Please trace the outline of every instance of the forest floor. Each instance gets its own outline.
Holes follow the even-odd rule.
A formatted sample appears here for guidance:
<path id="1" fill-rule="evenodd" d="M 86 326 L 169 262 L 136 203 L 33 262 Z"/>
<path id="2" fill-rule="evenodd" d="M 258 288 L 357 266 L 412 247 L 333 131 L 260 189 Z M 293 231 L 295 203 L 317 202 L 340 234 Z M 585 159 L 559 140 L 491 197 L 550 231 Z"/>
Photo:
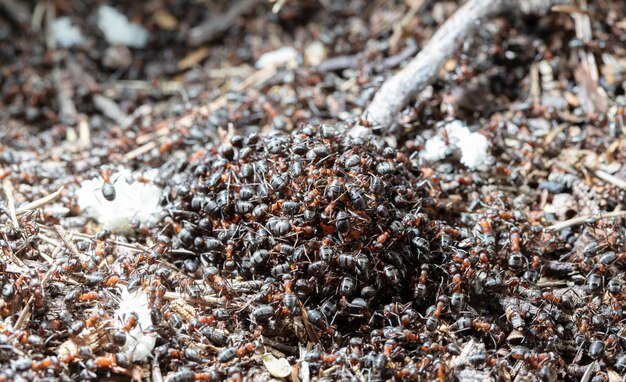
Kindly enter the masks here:
<path id="1" fill-rule="evenodd" d="M 438 72 L 437 78 L 412 98 L 389 126 L 373 126 L 362 116 L 383 83 L 405 66 L 460 7 L 455 1 L 278 0 L 105 2 L 0 0 L 0 323 L 0 380 L 139 380 L 179 382 L 197 380 L 382 380 L 623 381 L 626 370 L 626 245 L 625 238 L 626 166 L 626 3 L 600 0 L 591 5 L 556 6 L 546 15 L 521 17 L 513 11 L 482 21 Z M 348 137 L 356 125 L 371 128 L 369 137 Z"/>

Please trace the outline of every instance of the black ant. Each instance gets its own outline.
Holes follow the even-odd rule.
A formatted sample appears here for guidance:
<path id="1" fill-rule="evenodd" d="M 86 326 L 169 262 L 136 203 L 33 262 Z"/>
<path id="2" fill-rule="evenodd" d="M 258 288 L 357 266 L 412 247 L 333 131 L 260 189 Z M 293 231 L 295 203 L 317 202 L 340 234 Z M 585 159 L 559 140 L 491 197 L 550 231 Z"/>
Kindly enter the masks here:
<path id="1" fill-rule="evenodd" d="M 100 174 L 103 180 L 103 186 L 101 187 L 101 191 L 104 198 L 108 201 L 113 201 L 116 197 L 116 193 L 115 188 L 111 180 L 111 168 L 104 168 L 100 170 Z"/>

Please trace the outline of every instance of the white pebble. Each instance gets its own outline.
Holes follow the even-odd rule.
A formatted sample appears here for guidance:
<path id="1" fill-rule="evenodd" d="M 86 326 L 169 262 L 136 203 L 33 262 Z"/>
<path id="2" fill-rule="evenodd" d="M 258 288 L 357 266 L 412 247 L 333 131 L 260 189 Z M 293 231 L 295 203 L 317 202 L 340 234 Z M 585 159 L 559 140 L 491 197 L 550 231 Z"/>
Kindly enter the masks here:
<path id="1" fill-rule="evenodd" d="M 255 65 L 259 69 L 274 67 L 278 67 L 286 65 L 295 65 L 298 56 L 298 52 L 294 48 L 290 47 L 283 47 L 273 51 L 267 52 L 260 56 Z"/>
<path id="2" fill-rule="evenodd" d="M 433 162 L 441 160 L 445 158 L 447 150 L 447 146 L 441 137 L 437 135 L 431 138 L 426 141 L 424 150 L 420 154 L 421 157 L 428 161 Z"/>
<path id="3" fill-rule="evenodd" d="M 315 67 L 320 65 L 326 57 L 326 49 L 323 43 L 319 41 L 314 41 L 306 47 L 304 54 L 305 58 L 305 63 L 310 66 Z"/>
<path id="4" fill-rule="evenodd" d="M 479 133 L 471 133 L 466 139 L 459 141 L 459 148 L 461 152 L 461 163 L 471 169 L 483 169 L 488 155 L 488 150 L 490 146 L 489 140 L 483 135 Z"/>
<path id="5" fill-rule="evenodd" d="M 114 8 L 108 5 L 101 5 L 98 10 L 98 26 L 103 33 L 108 43 L 113 45 L 117 44 L 137 48 L 145 47 L 148 41 L 149 35 L 147 31 L 143 26 L 136 24 L 130 22 L 126 16 L 122 14 Z"/>
<path id="6" fill-rule="evenodd" d="M 69 17 L 61 17 L 56 19 L 53 23 L 52 28 L 53 35 L 58 45 L 63 48 L 68 48 L 80 44 L 84 42 L 84 38 L 79 28 L 75 25 L 74 25 Z"/>
<path id="7" fill-rule="evenodd" d="M 431 162 L 435 162 L 444 159 L 447 153 L 459 149 L 461 156 L 460 162 L 471 170 L 484 169 L 489 152 L 490 143 L 486 136 L 479 133 L 472 133 L 460 120 L 455 120 L 445 125 L 446 135 L 448 140 L 448 144 L 438 135 L 429 139 L 426 141 L 424 150 L 420 153 L 420 157 Z"/>
<path id="8" fill-rule="evenodd" d="M 454 120 L 446 125 L 445 127 L 449 142 L 454 148 L 459 142 L 459 141 L 467 139 L 471 133 L 469 129 L 462 122 L 458 120 Z"/>

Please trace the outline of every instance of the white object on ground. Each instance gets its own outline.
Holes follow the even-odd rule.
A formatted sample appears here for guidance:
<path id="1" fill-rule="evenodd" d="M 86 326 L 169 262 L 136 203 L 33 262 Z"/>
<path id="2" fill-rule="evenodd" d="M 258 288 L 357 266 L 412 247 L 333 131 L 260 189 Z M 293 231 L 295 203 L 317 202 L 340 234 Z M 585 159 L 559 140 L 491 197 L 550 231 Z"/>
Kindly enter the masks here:
<path id="1" fill-rule="evenodd" d="M 108 43 L 113 45 L 117 44 L 137 48 L 142 48 L 146 46 L 149 36 L 148 32 L 143 26 L 136 24 L 130 22 L 126 16 L 122 14 L 114 8 L 108 5 L 101 5 L 98 10 L 97 15 L 97 23 L 99 28 L 103 33 Z"/>
<path id="2" fill-rule="evenodd" d="M 81 182 L 80 188 L 75 191 L 78 205 L 85 214 L 102 224 L 104 229 L 108 229 L 117 233 L 131 230 L 130 222 L 136 219 L 140 222 L 149 225 L 155 221 L 157 213 L 160 209 L 159 205 L 162 189 L 151 183 L 144 183 L 140 181 L 132 181 L 132 175 L 129 170 L 123 169 L 111 174 L 111 181 L 115 190 L 115 199 L 111 201 L 106 200 L 102 193 L 103 180 L 99 177 Z M 144 177 L 150 179 L 156 176 L 157 170 L 153 169 L 140 174 Z"/>
<path id="3" fill-rule="evenodd" d="M 295 65 L 298 56 L 298 52 L 294 48 L 290 47 L 283 47 L 273 51 L 267 52 L 260 56 L 255 65 L 258 69 L 262 69 L 272 67 L 277 67 L 285 65 Z"/>
<path id="4" fill-rule="evenodd" d="M 270 374 L 272 376 L 276 378 L 285 378 L 290 375 L 292 371 L 292 367 L 288 361 L 284 358 L 277 358 L 269 353 L 267 353 L 262 356 L 262 360 L 264 365 Z"/>
<path id="5" fill-rule="evenodd" d="M 449 151 L 459 150 L 461 154 L 461 163 L 473 170 L 483 168 L 489 153 L 490 141 L 483 135 L 476 132 L 472 133 L 461 121 L 455 120 L 445 126 L 448 143 L 447 145 L 439 135 L 432 137 L 425 142 L 424 150 L 420 153 L 420 157 L 431 162 L 435 162 L 443 159 Z"/>
<path id="6" fill-rule="evenodd" d="M 465 125 L 464 123 L 458 120 L 454 120 L 445 126 L 447 136 L 450 143 L 454 147 L 456 147 L 460 141 L 468 138 L 471 133 L 469 129 Z"/>
<path id="7" fill-rule="evenodd" d="M 305 48 L 304 55 L 304 60 L 307 65 L 314 67 L 316 67 L 320 65 L 326 57 L 326 49 L 324 45 L 321 41 L 314 41 Z"/>
<path id="8" fill-rule="evenodd" d="M 129 293 L 126 287 L 122 285 L 121 290 L 121 299 L 120 304 L 114 313 L 115 325 L 121 330 L 124 328 L 129 316 L 134 313 L 137 315 L 137 325 L 128 332 L 126 337 L 126 341 L 121 350 L 128 357 L 130 362 L 138 361 L 142 362 L 146 361 L 154 348 L 157 336 L 156 334 L 147 332 L 147 329 L 153 325 L 149 306 L 147 293 L 141 289 Z"/>
<path id="9" fill-rule="evenodd" d="M 461 153 L 461 163 L 471 169 L 478 169 L 483 168 L 487 158 L 490 144 L 489 140 L 483 135 L 479 133 L 471 133 L 466 139 L 459 141 L 459 146 Z"/>
<path id="10" fill-rule="evenodd" d="M 58 45 L 64 48 L 68 48 L 73 46 L 84 42 L 84 37 L 82 33 L 78 27 L 74 25 L 69 17 L 60 17 L 55 19 L 52 25 L 52 29 L 54 37 Z"/>
<path id="11" fill-rule="evenodd" d="M 420 156 L 428 161 L 433 162 L 441 160 L 445 158 L 447 151 L 447 145 L 441 137 L 437 135 L 431 138 L 426 141 L 424 151 L 420 152 Z"/>

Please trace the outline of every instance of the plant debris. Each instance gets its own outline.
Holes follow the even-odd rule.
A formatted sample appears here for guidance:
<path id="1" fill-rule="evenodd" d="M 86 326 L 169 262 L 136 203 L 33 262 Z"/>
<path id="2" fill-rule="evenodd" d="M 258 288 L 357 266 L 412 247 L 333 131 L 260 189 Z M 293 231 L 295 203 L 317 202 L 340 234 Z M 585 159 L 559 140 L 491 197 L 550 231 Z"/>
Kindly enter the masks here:
<path id="1" fill-rule="evenodd" d="M 0 0 L 0 345 L 0 380 L 84 380 L 223 381 L 284 379 L 292 381 L 365 380 L 618 381 L 626 371 L 624 299 L 626 295 L 625 193 L 626 53 L 623 46 L 626 6 L 620 2 L 603 1 L 546 7 L 544 2 L 523 2 L 542 10 L 506 8 L 517 1 L 497 1 L 498 17 L 476 21 L 463 2 L 271 1 L 203 2 L 178 0 L 143 3 Z M 377 109 L 385 122 L 378 126 L 365 118 L 390 89 L 382 83 L 414 68 L 409 60 L 434 50 L 440 37 L 453 39 L 445 56 L 428 66 L 429 78 L 391 109 Z M 473 26 L 473 34 L 444 35 L 461 18 Z"/>

